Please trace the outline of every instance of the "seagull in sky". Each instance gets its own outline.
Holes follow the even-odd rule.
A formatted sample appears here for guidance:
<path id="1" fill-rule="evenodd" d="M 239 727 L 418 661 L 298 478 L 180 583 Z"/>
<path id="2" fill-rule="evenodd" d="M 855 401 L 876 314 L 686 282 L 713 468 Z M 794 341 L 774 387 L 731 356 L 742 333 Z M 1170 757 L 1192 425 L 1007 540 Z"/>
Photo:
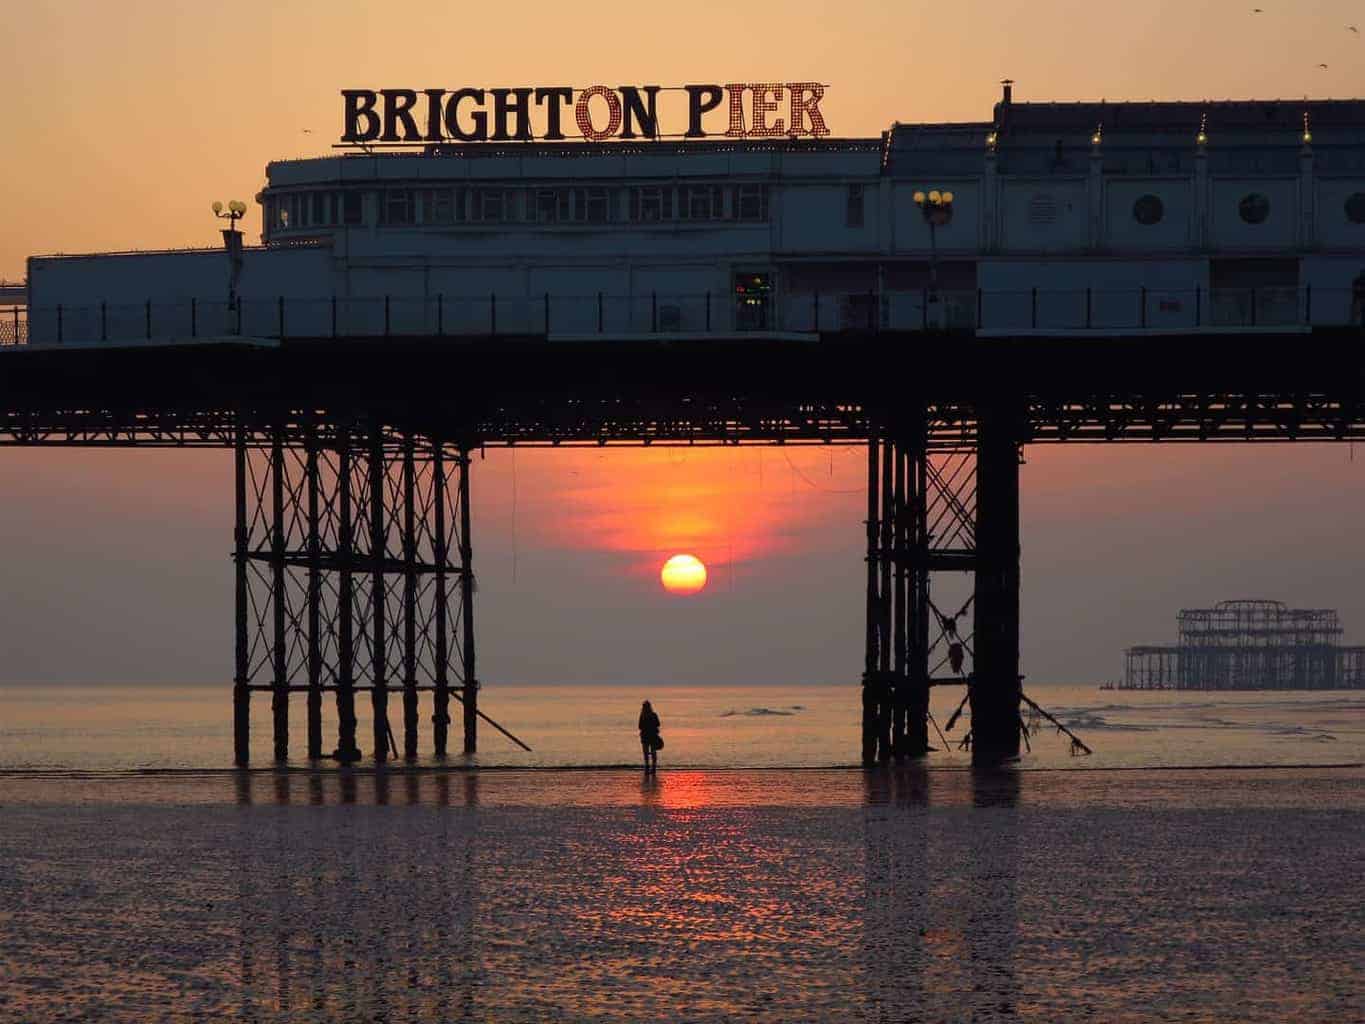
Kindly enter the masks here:
<path id="1" fill-rule="evenodd" d="M 1319 69 L 1325 70 L 1329 68 L 1329 65 L 1325 63 L 1320 63 L 1318 66 Z"/>
<path id="2" fill-rule="evenodd" d="M 1360 31 L 1358 27 L 1354 25 L 1346 26 L 1347 30 L 1354 34 L 1359 35 Z"/>

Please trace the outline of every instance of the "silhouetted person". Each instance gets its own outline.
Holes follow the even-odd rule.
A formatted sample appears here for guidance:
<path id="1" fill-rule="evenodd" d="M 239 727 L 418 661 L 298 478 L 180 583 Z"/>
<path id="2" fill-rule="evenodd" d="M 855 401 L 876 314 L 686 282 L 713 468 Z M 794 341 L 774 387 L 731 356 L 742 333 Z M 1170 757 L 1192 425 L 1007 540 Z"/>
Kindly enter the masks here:
<path id="1" fill-rule="evenodd" d="M 644 760 L 644 766 L 646 773 L 657 769 L 657 751 L 662 745 L 660 734 L 660 720 L 647 699 L 642 704 L 638 724 Z"/>

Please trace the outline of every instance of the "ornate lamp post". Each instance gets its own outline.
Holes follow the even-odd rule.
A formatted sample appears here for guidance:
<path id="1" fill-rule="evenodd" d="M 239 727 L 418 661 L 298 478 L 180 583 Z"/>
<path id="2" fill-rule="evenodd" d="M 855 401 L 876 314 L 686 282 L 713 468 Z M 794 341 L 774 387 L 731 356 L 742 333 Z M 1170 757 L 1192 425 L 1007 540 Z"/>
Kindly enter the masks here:
<path id="1" fill-rule="evenodd" d="M 215 201 L 211 208 L 216 218 L 229 220 L 229 227 L 222 230 L 224 245 L 229 258 L 228 310 L 235 310 L 237 306 L 237 289 L 243 262 L 242 253 L 242 233 L 237 227 L 237 222 L 246 214 L 247 206 L 243 201 L 233 200 L 224 207 L 223 203 Z"/>
<path id="2" fill-rule="evenodd" d="M 912 198 L 915 204 L 920 208 L 924 221 L 929 227 L 931 244 L 929 301 L 938 302 L 937 254 L 936 249 L 936 232 L 938 227 L 947 225 L 952 221 L 954 194 L 950 191 L 932 190 L 926 193 L 922 191 L 915 192 Z"/>

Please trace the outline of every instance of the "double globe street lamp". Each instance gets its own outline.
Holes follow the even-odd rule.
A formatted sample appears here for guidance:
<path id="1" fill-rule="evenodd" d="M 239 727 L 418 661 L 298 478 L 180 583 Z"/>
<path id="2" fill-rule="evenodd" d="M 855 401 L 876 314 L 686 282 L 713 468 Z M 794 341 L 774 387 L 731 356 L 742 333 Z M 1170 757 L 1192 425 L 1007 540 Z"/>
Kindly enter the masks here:
<path id="1" fill-rule="evenodd" d="M 938 303 L 938 285 L 936 239 L 936 232 L 939 227 L 948 225 L 952 221 L 954 194 L 950 191 L 942 191 L 935 189 L 927 192 L 917 190 L 913 195 L 913 201 L 919 208 L 930 233 L 930 254 L 929 275 L 930 283 L 928 301 L 932 303 Z"/>
<path id="2" fill-rule="evenodd" d="M 237 227 L 237 223 L 245 214 L 248 208 L 246 203 L 238 200 L 231 200 L 225 205 L 219 201 L 213 201 L 211 208 L 216 218 L 229 220 L 229 226 L 221 231 L 229 262 L 228 310 L 236 310 L 238 301 L 237 290 L 243 261 L 242 252 L 242 233 Z"/>

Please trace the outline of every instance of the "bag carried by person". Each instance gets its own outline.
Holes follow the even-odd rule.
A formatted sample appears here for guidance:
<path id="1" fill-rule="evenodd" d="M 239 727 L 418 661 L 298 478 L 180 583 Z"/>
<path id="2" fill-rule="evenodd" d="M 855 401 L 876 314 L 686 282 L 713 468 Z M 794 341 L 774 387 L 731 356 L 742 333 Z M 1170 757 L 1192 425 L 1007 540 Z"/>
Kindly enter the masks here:
<path id="1" fill-rule="evenodd" d="M 653 739 L 653 749 L 656 751 L 663 749 L 665 744 L 663 738 L 657 734 Z"/>

